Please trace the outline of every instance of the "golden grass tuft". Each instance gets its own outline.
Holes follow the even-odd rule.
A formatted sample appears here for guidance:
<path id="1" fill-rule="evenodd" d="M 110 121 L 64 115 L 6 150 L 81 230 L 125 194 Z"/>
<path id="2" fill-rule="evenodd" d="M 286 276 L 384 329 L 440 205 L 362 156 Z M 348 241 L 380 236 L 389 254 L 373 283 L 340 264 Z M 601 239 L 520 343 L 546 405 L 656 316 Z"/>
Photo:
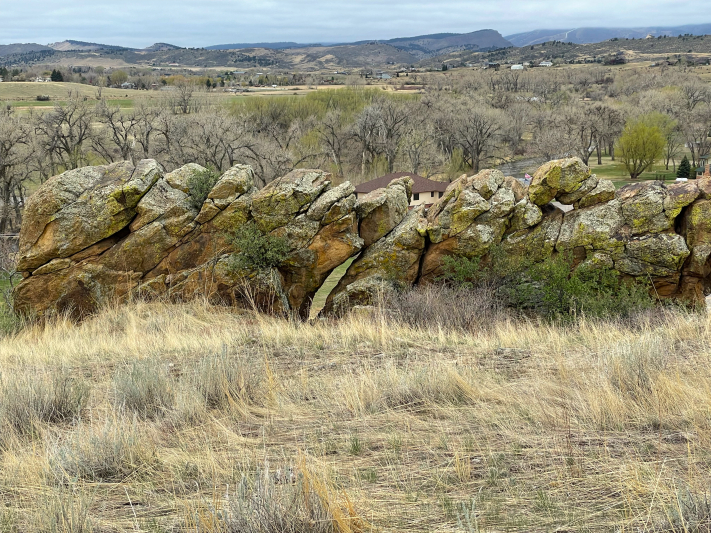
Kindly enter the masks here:
<path id="1" fill-rule="evenodd" d="M 565 530 L 570 531 L 705 531 L 710 514 L 706 496 L 711 486 L 711 319 L 705 315 L 670 310 L 659 316 L 625 322 L 581 320 L 572 326 L 499 317 L 478 329 L 406 326 L 378 313 L 304 323 L 217 308 L 198 303 L 179 305 L 136 303 L 108 309 L 81 324 L 59 319 L 44 326 L 34 324 L 0 340 L 0 421 L 13 428 L 0 457 L 0 531 L 190 531 L 243 531 L 257 509 L 268 523 L 293 517 L 287 530 L 300 532 Z M 16 428 L 14 413 L 27 413 L 28 431 Z M 68 390 L 57 377 L 71 378 Z"/>

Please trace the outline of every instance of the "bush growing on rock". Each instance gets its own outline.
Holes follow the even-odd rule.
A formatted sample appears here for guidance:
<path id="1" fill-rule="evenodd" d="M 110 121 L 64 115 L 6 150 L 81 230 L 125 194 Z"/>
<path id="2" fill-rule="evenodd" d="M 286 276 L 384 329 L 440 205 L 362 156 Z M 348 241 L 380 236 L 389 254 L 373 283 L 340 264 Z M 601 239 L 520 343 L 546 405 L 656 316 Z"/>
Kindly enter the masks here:
<path id="1" fill-rule="evenodd" d="M 262 233 L 252 220 L 240 226 L 230 240 L 238 251 L 231 257 L 230 266 L 235 271 L 247 270 L 257 272 L 262 272 L 279 266 L 287 257 L 289 250 L 288 241 L 284 238 Z"/>
<path id="2" fill-rule="evenodd" d="M 530 309 L 548 318 L 566 319 L 581 315 L 604 318 L 611 317 L 628 317 L 635 313 L 652 307 L 654 302 L 650 296 L 648 285 L 640 281 L 624 282 L 618 273 L 609 267 L 583 264 L 573 270 L 573 257 L 568 254 L 560 254 L 533 265 L 522 273 L 520 282 L 514 285 L 508 284 L 503 288 L 507 298 L 513 306 L 523 309 Z"/>
<path id="3" fill-rule="evenodd" d="M 443 267 L 444 273 L 440 280 L 452 285 L 467 289 L 485 286 L 496 288 L 511 282 L 512 276 L 518 278 L 520 273 L 528 267 L 530 263 L 514 255 L 506 254 L 500 246 L 491 246 L 485 263 L 480 257 L 470 258 L 459 256 L 443 256 Z"/>
<path id="4" fill-rule="evenodd" d="M 191 204 L 195 209 L 200 210 L 203 204 L 220 177 L 219 173 L 212 169 L 207 169 L 193 173 L 189 178 L 187 182 Z"/>
<path id="5" fill-rule="evenodd" d="M 487 287 L 495 290 L 503 305 L 513 308 L 532 312 L 550 319 L 566 319 L 581 315 L 596 317 L 628 317 L 636 312 L 651 308 L 654 304 L 647 285 L 639 281 L 628 282 L 622 279 L 617 271 L 602 265 L 583 264 L 575 268 L 571 254 L 558 254 L 538 263 L 533 263 L 524 259 L 516 261 L 502 252 L 499 247 L 492 247 L 486 262 L 481 259 L 452 256 L 444 258 L 445 273 L 441 279 L 452 286 L 467 289 Z"/>

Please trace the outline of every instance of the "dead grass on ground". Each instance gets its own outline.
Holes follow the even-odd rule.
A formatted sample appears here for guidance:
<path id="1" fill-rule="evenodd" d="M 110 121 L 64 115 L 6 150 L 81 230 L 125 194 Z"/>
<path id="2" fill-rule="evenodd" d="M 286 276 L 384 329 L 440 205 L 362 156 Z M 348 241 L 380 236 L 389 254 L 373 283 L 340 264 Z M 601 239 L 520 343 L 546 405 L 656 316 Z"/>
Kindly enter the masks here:
<path id="1" fill-rule="evenodd" d="M 44 327 L 32 326 L 1 340 L 0 438 L 0 531 L 295 531 L 704 531 L 708 530 L 711 451 L 711 321 L 707 316 L 674 311 L 653 319 L 622 323 L 584 321 L 566 326 L 502 318 L 475 330 L 404 326 L 382 315 L 353 315 L 338 321 L 293 322 L 200 305 L 136 304 L 107 310 L 79 325 L 61 319 Z"/>

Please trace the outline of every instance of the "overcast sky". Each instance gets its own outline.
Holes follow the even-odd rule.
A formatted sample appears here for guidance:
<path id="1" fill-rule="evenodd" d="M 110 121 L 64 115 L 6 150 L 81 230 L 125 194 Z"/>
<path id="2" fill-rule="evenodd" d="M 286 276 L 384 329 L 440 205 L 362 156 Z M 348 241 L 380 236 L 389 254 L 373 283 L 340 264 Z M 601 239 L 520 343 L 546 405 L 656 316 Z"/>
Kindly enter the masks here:
<path id="1" fill-rule="evenodd" d="M 441 0 L 435 1 L 387 0 L 94 0 L 0 0 L 0 44 L 23 42 L 48 43 L 70 39 L 143 48 L 158 41 L 188 47 L 197 47 L 229 43 L 291 41 L 304 43 L 383 39 L 441 32 L 463 33 L 488 28 L 497 30 L 503 35 L 543 28 L 569 29 L 586 26 L 629 27 L 676 25 L 711 22 L 711 13 L 703 9 L 704 1 L 668 0 Z"/>

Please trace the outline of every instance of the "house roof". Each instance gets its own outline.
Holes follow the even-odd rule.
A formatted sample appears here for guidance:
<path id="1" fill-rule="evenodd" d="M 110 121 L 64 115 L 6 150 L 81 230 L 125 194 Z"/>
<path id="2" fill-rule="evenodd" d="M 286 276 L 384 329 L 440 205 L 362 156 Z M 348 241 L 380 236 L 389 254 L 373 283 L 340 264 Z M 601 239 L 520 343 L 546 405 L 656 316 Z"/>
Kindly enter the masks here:
<path id="1" fill-rule="evenodd" d="M 358 193 L 368 193 L 381 188 L 385 188 L 392 180 L 403 177 L 409 176 L 413 181 L 412 193 L 437 192 L 444 192 L 450 183 L 434 181 L 412 173 L 404 172 L 397 172 L 382 176 L 376 179 L 357 185 L 354 190 Z"/>

